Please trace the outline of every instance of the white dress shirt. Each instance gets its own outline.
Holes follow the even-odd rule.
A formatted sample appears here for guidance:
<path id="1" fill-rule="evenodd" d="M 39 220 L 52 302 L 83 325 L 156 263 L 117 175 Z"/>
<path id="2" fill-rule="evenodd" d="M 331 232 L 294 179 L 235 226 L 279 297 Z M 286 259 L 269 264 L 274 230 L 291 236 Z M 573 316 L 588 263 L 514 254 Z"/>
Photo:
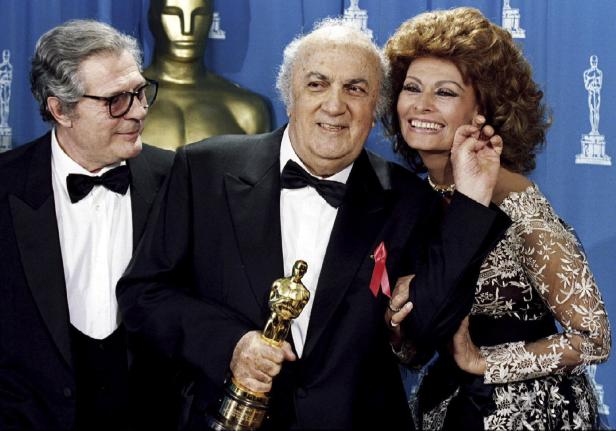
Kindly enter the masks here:
<path id="1" fill-rule="evenodd" d="M 306 187 L 299 189 L 281 189 L 280 208 L 282 247 L 285 276 L 290 276 L 294 262 L 298 259 L 306 261 L 308 265 L 308 270 L 301 280 L 310 292 L 309 300 L 299 317 L 292 322 L 291 331 L 295 347 L 299 357 L 301 357 L 308 330 L 311 312 L 326 250 L 338 209 L 331 206 L 311 187 Z M 280 157 L 280 164 L 281 172 L 288 160 L 292 160 L 308 171 L 295 152 L 291 144 L 287 127 L 284 132 L 281 144 Z M 352 164 L 341 171 L 326 179 L 345 183 L 348 179 Z"/>
<path id="2" fill-rule="evenodd" d="M 70 158 L 61 148 L 53 129 L 52 134 L 52 183 L 59 234 L 70 319 L 71 324 L 84 334 L 96 339 L 104 339 L 118 328 L 120 320 L 115 292 L 116 284 L 126 268 L 132 255 L 133 233 L 130 188 L 124 196 L 111 191 L 102 186 L 95 186 L 86 197 L 75 203 L 71 203 L 68 193 L 66 179 L 69 173 L 93 175 Z M 101 175 L 112 168 L 126 163 L 122 162 L 116 165 L 103 168 L 97 175 Z"/>

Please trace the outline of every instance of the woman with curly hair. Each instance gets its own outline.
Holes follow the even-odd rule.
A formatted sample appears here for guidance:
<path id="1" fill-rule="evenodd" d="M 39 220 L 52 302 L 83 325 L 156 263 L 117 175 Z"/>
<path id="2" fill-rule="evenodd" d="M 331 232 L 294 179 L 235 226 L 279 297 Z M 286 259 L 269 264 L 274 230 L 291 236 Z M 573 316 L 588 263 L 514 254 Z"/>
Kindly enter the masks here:
<path id="1" fill-rule="evenodd" d="M 505 236 L 484 260 L 479 270 L 472 309 L 447 348 L 440 349 L 439 356 L 422 381 L 414 407 L 418 429 L 538 429 L 597 428 L 597 404 L 585 372 L 586 365 L 605 361 L 609 355 L 611 338 L 605 307 L 581 247 L 574 234 L 559 218 L 537 186 L 524 176 L 535 167 L 535 155 L 544 142 L 548 124 L 540 90 L 532 78 L 530 66 L 508 32 L 491 23 L 475 8 L 458 8 L 424 13 L 405 22 L 387 42 L 384 52 L 390 61 L 392 94 L 386 126 L 394 141 L 394 149 L 402 154 L 416 172 L 427 172 L 427 182 L 448 202 L 455 190 L 449 153 L 457 130 L 473 127 L 472 139 L 481 139 L 482 130 L 490 137 L 495 131 L 503 140 L 500 171 L 492 199 L 513 221 Z M 408 283 L 398 283 L 386 319 L 400 332 L 398 324 L 407 314 Z M 402 356 L 409 360 L 414 348 L 402 333 L 393 332 Z"/>

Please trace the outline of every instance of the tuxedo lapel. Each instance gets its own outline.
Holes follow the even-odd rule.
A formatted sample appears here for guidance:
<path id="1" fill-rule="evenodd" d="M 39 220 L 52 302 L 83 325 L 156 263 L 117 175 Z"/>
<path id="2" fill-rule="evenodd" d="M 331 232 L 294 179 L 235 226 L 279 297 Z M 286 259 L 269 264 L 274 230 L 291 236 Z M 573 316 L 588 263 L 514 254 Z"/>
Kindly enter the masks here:
<path id="1" fill-rule="evenodd" d="M 153 173 L 148 163 L 145 155 L 142 154 L 134 158 L 127 161 L 131 174 L 131 206 L 133 225 L 133 250 L 135 249 L 146 225 L 150 208 L 155 198 L 157 190 L 157 184 Z"/>
<path id="2" fill-rule="evenodd" d="M 280 144 L 282 137 L 282 129 L 264 137 L 262 141 L 250 148 L 253 154 L 248 157 L 249 163 L 241 168 L 241 173 L 229 172 L 224 176 L 224 186 L 234 229 L 235 236 L 255 300 L 263 308 L 273 281 L 283 276 L 283 267 L 280 220 L 280 171 L 279 164 Z M 261 325 L 265 322 L 254 322 Z"/>
<path id="3" fill-rule="evenodd" d="M 356 161 L 349 178 L 347 194 L 334 223 L 318 283 L 303 356 L 308 356 L 314 348 L 332 316 L 351 285 L 360 267 L 372 252 L 371 248 L 386 219 L 386 209 L 387 202 L 381 182 L 371 165 L 367 154 L 364 150 Z M 365 290 L 370 287 L 366 283 Z M 383 181 L 388 185 L 388 179 Z"/>
<path id="4" fill-rule="evenodd" d="M 70 367 L 72 363 L 69 329 L 69 318 L 62 258 L 51 181 L 51 157 L 50 134 L 46 134 L 36 145 L 30 164 L 25 190 L 22 196 L 9 195 L 9 203 L 19 251 L 26 279 L 40 313 L 50 333 L 62 356 Z"/>
<path id="5" fill-rule="evenodd" d="M 142 150 L 141 154 L 134 158 L 127 160 L 131 176 L 130 193 L 131 191 L 131 204 L 133 240 L 133 253 L 136 248 L 143 232 L 148 218 L 150 208 L 155 198 L 157 190 L 157 186 L 154 175 Z M 129 368 L 132 366 L 134 357 L 131 349 L 127 349 L 127 357 Z"/>

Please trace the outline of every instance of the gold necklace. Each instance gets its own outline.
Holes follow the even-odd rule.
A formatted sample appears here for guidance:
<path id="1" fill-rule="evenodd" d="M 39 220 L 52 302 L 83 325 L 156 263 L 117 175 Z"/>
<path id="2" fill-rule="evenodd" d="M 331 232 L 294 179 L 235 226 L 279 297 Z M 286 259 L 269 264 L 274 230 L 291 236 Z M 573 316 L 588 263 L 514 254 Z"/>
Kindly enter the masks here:
<path id="1" fill-rule="evenodd" d="M 429 174 L 427 177 L 428 182 L 432 189 L 439 193 L 440 194 L 444 197 L 451 197 L 453 194 L 455 190 L 455 184 L 456 183 L 445 186 L 435 184 L 432 180 Z"/>

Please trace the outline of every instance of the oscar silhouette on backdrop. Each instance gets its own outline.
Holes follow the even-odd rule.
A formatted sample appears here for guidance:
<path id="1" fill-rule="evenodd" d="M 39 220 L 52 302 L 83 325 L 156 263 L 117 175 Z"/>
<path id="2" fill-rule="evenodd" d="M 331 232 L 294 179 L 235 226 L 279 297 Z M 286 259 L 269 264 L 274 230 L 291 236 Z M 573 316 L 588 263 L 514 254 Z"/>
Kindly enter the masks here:
<path id="1" fill-rule="evenodd" d="M 9 127 L 8 121 L 9 113 L 9 103 L 11 96 L 11 84 L 13 77 L 13 68 L 10 62 L 10 51 L 5 49 L 2 53 L 2 61 L 0 64 L 0 127 L 5 128 Z"/>
<path id="2" fill-rule="evenodd" d="M 595 55 L 591 55 L 590 62 L 591 67 L 589 69 L 585 70 L 583 75 L 585 88 L 588 92 L 588 102 L 590 117 L 591 130 L 590 135 L 599 135 L 598 127 L 599 123 L 599 111 L 601 98 L 600 95 L 603 79 L 602 72 L 598 67 L 598 57 Z"/>
<path id="3" fill-rule="evenodd" d="M 185 144 L 220 134 L 252 134 L 270 131 L 270 115 L 264 100 L 258 95 L 240 87 L 206 69 L 204 62 L 205 47 L 213 16 L 213 0 L 151 0 L 149 14 L 150 28 L 155 38 L 155 46 L 152 64 L 145 70 L 144 75 L 159 82 L 158 102 L 149 112 L 143 135 L 144 141 L 162 148 L 175 149 Z"/>

